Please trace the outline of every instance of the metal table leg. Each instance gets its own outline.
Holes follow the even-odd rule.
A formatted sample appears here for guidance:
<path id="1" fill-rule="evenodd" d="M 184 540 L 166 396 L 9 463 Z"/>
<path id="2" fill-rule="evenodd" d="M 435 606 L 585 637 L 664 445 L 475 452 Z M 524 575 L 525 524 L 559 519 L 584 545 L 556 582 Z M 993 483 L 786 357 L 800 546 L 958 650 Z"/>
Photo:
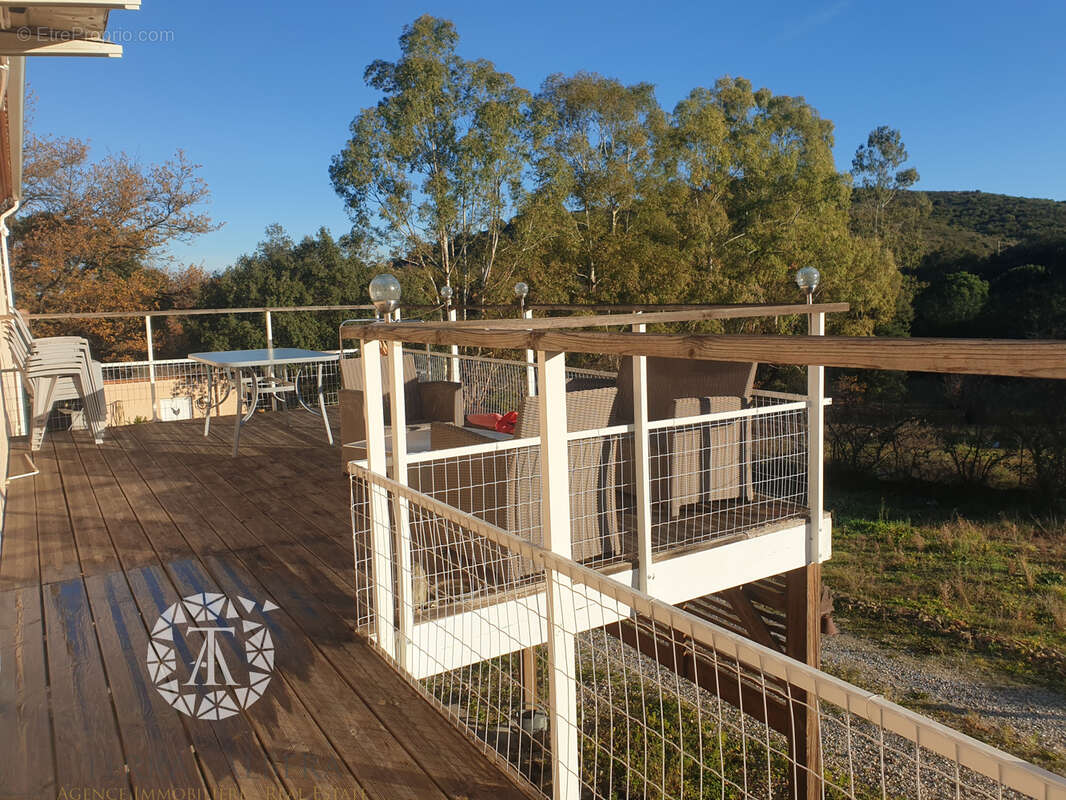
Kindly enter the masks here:
<path id="1" fill-rule="evenodd" d="M 214 380 L 213 382 L 214 368 L 209 366 L 207 372 L 207 407 L 205 412 L 204 433 L 205 438 L 209 435 L 210 418 L 213 398 Z"/>
<path id="2" fill-rule="evenodd" d="M 317 370 L 317 391 L 319 407 L 326 431 L 327 439 L 330 446 L 334 444 L 333 438 L 327 415 L 324 398 L 323 381 L 323 364 L 319 362 Z"/>
<path id="3" fill-rule="evenodd" d="M 240 435 L 240 431 L 242 424 L 242 410 L 243 398 L 242 371 L 238 369 L 234 371 L 227 369 L 227 375 L 233 384 L 236 391 L 236 406 L 233 450 L 232 454 L 235 458 L 238 453 Z"/>

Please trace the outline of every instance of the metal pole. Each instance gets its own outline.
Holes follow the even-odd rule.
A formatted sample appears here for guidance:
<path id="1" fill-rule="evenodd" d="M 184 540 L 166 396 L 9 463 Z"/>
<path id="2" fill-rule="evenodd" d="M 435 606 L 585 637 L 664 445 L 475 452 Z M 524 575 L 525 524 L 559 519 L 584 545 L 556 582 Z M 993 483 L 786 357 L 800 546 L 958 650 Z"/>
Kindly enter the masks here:
<path id="1" fill-rule="evenodd" d="M 159 420 L 155 367 L 154 362 L 154 348 L 151 316 L 145 315 L 145 326 L 147 350 L 147 357 L 149 369 L 150 386 L 153 420 Z"/>

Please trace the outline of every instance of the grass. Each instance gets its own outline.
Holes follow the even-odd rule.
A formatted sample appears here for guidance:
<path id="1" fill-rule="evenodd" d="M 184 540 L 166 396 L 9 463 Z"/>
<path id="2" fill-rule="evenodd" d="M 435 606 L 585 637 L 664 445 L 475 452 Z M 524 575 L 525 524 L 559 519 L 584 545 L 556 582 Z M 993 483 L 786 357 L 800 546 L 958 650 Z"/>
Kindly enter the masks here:
<path id="1" fill-rule="evenodd" d="M 952 654 L 961 648 L 987 660 L 989 666 L 1066 691 L 1066 520 L 1030 510 L 1020 495 L 990 490 L 969 490 L 834 482 L 826 506 L 834 510 L 834 554 L 824 568 L 824 579 L 835 595 L 852 631 L 918 653 Z"/>

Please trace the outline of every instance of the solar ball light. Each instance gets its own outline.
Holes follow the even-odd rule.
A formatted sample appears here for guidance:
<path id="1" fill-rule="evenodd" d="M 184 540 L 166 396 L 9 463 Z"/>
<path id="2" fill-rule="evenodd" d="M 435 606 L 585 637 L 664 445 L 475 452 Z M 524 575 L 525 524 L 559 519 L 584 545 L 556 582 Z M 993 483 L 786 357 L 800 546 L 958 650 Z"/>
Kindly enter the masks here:
<path id="1" fill-rule="evenodd" d="M 369 288 L 370 297 L 378 316 L 378 320 L 386 318 L 399 307 L 401 295 L 401 285 L 394 275 L 386 273 L 377 275 L 370 281 Z"/>
<path id="2" fill-rule="evenodd" d="M 798 270 L 795 277 L 797 286 L 806 293 L 806 297 L 809 304 L 813 302 L 813 293 L 819 284 L 820 278 L 820 273 L 815 267 L 807 266 Z"/>
<path id="3" fill-rule="evenodd" d="M 525 300 L 529 292 L 529 285 L 521 281 L 515 284 L 514 289 L 515 295 L 519 300 L 520 306 L 524 309 Z"/>
<path id="4" fill-rule="evenodd" d="M 439 291 L 439 295 L 446 306 L 450 307 L 453 294 L 453 288 L 449 285 L 443 285 Z"/>

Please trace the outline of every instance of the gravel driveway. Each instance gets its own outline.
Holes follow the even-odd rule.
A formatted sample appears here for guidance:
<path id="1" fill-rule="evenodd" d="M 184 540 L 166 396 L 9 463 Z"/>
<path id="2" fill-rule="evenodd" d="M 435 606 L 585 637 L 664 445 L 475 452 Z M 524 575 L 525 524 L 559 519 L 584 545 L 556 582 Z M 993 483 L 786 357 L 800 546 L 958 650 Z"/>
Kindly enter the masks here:
<path id="1" fill-rule="evenodd" d="M 843 675 L 849 680 L 862 683 L 868 690 L 881 692 L 902 705 L 908 705 L 908 695 L 921 697 L 924 714 L 934 709 L 963 716 L 973 712 L 986 722 L 1010 727 L 1022 738 L 1031 738 L 1042 747 L 1066 755 L 1066 696 L 1047 689 L 1023 685 L 1008 678 L 994 679 L 966 664 L 959 665 L 939 657 L 919 657 L 883 647 L 869 640 L 842 633 L 836 636 L 823 638 L 823 668 L 830 672 Z"/>

